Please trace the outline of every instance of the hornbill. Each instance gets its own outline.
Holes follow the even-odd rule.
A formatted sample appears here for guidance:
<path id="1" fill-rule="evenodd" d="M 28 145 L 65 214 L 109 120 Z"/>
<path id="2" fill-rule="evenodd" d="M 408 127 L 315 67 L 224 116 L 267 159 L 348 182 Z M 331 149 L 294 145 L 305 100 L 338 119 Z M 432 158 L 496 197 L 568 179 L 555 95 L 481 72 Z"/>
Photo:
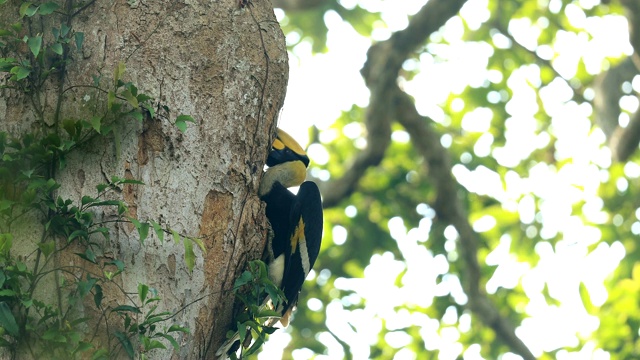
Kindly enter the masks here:
<path id="1" fill-rule="evenodd" d="M 305 180 L 309 159 L 304 150 L 291 136 L 279 128 L 265 165 L 269 167 L 264 174 L 259 187 L 258 195 L 266 204 L 266 214 L 273 231 L 273 237 L 270 242 L 268 261 L 269 275 L 271 279 L 284 293 L 286 301 L 275 309 L 282 315 L 280 321 L 285 328 L 289 322 L 290 316 L 297 303 L 302 284 L 312 268 L 319 253 L 323 227 L 323 216 L 320 192 L 316 184 Z M 230 339 L 215 353 L 219 356 L 229 352 L 239 338 L 237 334 Z M 297 194 L 293 194 L 288 187 L 300 186 Z"/>

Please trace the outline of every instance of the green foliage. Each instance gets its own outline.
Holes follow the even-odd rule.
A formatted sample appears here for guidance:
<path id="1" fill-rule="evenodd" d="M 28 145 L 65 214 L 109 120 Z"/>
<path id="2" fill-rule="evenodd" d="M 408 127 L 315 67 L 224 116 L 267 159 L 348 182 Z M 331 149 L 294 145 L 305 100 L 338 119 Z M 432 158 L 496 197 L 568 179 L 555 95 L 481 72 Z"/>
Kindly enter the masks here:
<path id="1" fill-rule="evenodd" d="M 111 311 L 117 314 L 123 319 L 124 327 L 124 331 L 115 331 L 114 335 L 122 348 L 130 359 L 134 358 L 136 353 L 131 339 L 136 339 L 140 345 L 140 359 L 146 359 L 149 352 L 154 349 L 168 349 L 161 340 L 167 340 L 174 350 L 178 350 L 179 345 L 177 341 L 171 333 L 175 332 L 189 334 L 189 329 L 177 325 L 173 325 L 159 329 L 158 324 L 170 320 L 173 314 L 169 312 L 157 312 L 158 302 L 162 299 L 159 298 L 156 290 L 147 286 L 146 284 L 138 284 L 138 295 L 140 306 L 131 306 L 123 305 L 115 307 Z"/>
<path id="2" fill-rule="evenodd" d="M 266 340 L 268 335 L 273 333 L 277 328 L 271 326 L 275 320 L 280 319 L 280 313 L 273 310 L 286 299 L 284 293 L 269 278 L 266 264 L 259 260 L 249 261 L 248 268 L 235 281 L 233 289 L 235 296 L 243 303 L 243 309 L 235 318 L 241 349 L 240 359 L 251 355 L 258 351 Z M 228 337 L 233 336 L 234 332 L 230 330 Z M 236 354 L 232 353 L 232 358 L 236 358 Z M 266 301 L 267 297 L 270 301 Z"/>

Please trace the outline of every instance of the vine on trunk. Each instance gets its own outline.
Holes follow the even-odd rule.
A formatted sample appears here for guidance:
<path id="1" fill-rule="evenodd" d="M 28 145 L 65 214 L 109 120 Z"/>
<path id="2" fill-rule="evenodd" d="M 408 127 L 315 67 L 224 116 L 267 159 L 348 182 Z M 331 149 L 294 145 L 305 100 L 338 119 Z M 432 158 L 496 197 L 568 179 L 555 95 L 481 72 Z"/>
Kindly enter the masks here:
<path id="1" fill-rule="evenodd" d="M 73 1 L 19 2 L 19 6 L 9 6 L 6 0 L 0 0 L 0 11 L 15 11 L 17 21 L 8 25 L 0 24 L 0 91 L 18 92 L 28 99 L 39 126 L 37 131 L 14 138 L 8 132 L 0 132 L 0 347 L 7 348 L 14 357 L 20 352 L 27 352 L 34 358 L 85 358 L 100 359 L 115 358 L 124 352 L 128 357 L 144 359 L 152 349 L 167 349 L 166 343 L 178 350 L 176 335 L 189 333 L 189 329 L 170 322 L 175 313 L 157 311 L 161 300 L 156 290 L 145 284 L 138 284 L 137 294 L 127 293 L 116 280 L 127 270 L 123 261 L 101 256 L 110 239 L 109 224 L 130 223 L 137 229 L 141 244 L 148 236 L 151 228 L 162 243 L 166 234 L 184 245 L 186 266 L 192 271 L 195 263 L 194 243 L 205 251 L 201 239 L 182 235 L 151 220 L 144 221 L 128 216 L 128 206 L 118 195 L 124 186 L 144 185 L 141 181 L 114 177 L 107 183 L 97 185 L 95 196 L 83 196 L 79 203 L 56 194 L 61 185 L 56 180 L 56 173 L 64 168 L 69 154 L 99 137 L 108 137 L 114 141 L 117 155 L 120 151 L 119 125 L 126 121 L 158 121 L 167 119 L 170 109 L 138 90 L 138 86 L 123 80 L 126 68 L 124 63 L 118 63 L 109 82 L 93 75 L 93 83 L 64 87 L 65 72 L 73 53 L 83 50 L 84 34 L 72 28 L 71 19 L 91 5 L 93 1 L 77 3 Z M 91 115 L 73 120 L 61 112 L 63 101 L 73 101 L 64 96 L 67 91 L 81 88 L 88 90 L 82 100 Z M 57 75 L 59 89 L 53 114 L 45 114 L 44 85 Z M 36 240 L 14 236 L 26 226 L 31 226 L 39 220 L 43 222 Z M 74 250 L 82 265 L 60 264 L 55 261 L 62 253 Z M 77 311 L 84 304 L 92 304 L 99 313 L 98 318 L 80 317 Z M 108 344 L 93 344 L 100 322 L 108 329 Z M 187 122 L 194 122 L 190 115 L 179 115 L 174 122 L 180 131 L 185 132 Z M 43 296 L 44 284 L 54 284 L 56 295 Z M 109 327 L 113 317 L 121 318 L 118 328 Z M 21 249 L 32 246 L 29 251 L 16 255 L 18 244 Z M 53 27 L 45 29 L 45 24 L 56 23 Z"/>

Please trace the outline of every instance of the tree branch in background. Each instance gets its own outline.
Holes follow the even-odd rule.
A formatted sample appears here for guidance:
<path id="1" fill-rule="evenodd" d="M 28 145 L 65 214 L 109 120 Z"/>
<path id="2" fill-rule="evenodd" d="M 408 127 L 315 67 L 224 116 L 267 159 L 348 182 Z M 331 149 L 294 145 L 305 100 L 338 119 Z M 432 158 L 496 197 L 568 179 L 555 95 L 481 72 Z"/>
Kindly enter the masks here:
<path id="1" fill-rule="evenodd" d="M 380 163 L 386 150 L 390 143 L 391 123 L 393 115 L 389 103 L 390 95 L 389 91 L 395 87 L 400 68 L 411 52 L 424 43 L 430 34 L 438 30 L 449 19 L 457 14 L 466 0 L 430 0 L 420 11 L 414 15 L 406 29 L 393 34 L 389 40 L 375 44 L 369 50 L 367 54 L 367 60 L 361 72 L 371 93 L 371 97 L 365 118 L 365 124 L 367 132 L 367 147 L 357 155 L 343 177 L 324 184 L 323 188 L 330 188 L 331 191 L 323 191 L 323 203 L 325 207 L 337 206 L 338 202 L 352 194 L 355 190 L 359 181 L 369 167 L 376 166 Z"/>
<path id="2" fill-rule="evenodd" d="M 612 144 L 614 134 L 619 127 L 619 117 L 621 112 L 620 103 L 620 99 L 624 94 L 622 88 L 622 84 L 626 81 L 631 81 L 638 72 L 631 58 L 627 58 L 626 60 L 604 72 L 598 75 L 593 82 L 593 86 L 595 94 L 593 101 L 596 122 L 603 131 L 609 141 L 609 145 L 616 158 L 615 149 L 617 145 Z"/>
<path id="3" fill-rule="evenodd" d="M 624 162 L 638 149 L 638 145 L 640 142 L 640 110 L 637 110 L 633 115 L 627 127 L 624 128 L 618 127 L 611 137 L 609 144 L 612 151 L 613 159 L 619 162 Z"/>
<path id="4" fill-rule="evenodd" d="M 347 174 L 341 178 L 325 184 L 332 190 L 323 193 L 325 207 L 335 206 L 338 202 L 352 193 L 368 167 L 379 165 L 390 142 L 391 124 L 392 120 L 398 120 L 408 131 L 415 147 L 427 161 L 430 177 L 439 192 L 434 207 L 439 218 L 453 225 L 459 232 L 463 265 L 461 277 L 469 298 L 468 308 L 487 326 L 493 329 L 500 339 L 513 351 L 527 360 L 532 360 L 536 358 L 516 335 L 514 326 L 502 316 L 482 288 L 481 273 L 477 257 L 478 234 L 473 230 L 458 194 L 459 185 L 452 175 L 450 158 L 446 149 L 441 146 L 439 137 L 429 126 L 430 120 L 419 115 L 413 102 L 408 95 L 400 90 L 397 84 L 398 73 L 402 65 L 411 53 L 425 42 L 430 34 L 438 30 L 449 19 L 458 13 L 465 0 L 431 0 L 412 18 L 409 25 L 405 30 L 394 33 L 389 40 L 373 45 L 368 51 L 366 63 L 362 70 L 362 74 L 371 93 L 371 97 L 365 120 L 367 131 L 367 148 L 356 157 Z"/>
<path id="5" fill-rule="evenodd" d="M 635 151 L 640 141 L 640 111 L 636 111 L 627 127 L 623 128 L 619 126 L 619 117 L 621 113 L 620 102 L 620 98 L 625 95 L 622 88 L 622 83 L 632 81 L 634 77 L 639 73 L 634 62 L 631 58 L 628 58 L 616 66 L 611 68 L 607 71 L 598 75 L 593 83 L 593 87 L 595 91 L 595 96 L 593 100 L 593 104 L 596 116 L 596 122 L 605 134 L 608 140 L 608 145 L 611 150 L 613 159 L 620 162 L 626 161 Z"/>
<path id="6" fill-rule="evenodd" d="M 464 287 L 469 299 L 468 308 L 487 326 L 493 329 L 500 339 L 513 351 L 527 360 L 537 359 L 522 341 L 516 336 L 513 324 L 500 314 L 498 310 L 481 287 L 481 270 L 477 258 L 477 245 L 479 241 L 479 236 L 473 229 L 460 199 L 458 190 L 459 186 L 456 180 L 452 175 L 450 158 L 446 149 L 441 145 L 439 136 L 431 127 L 432 120 L 418 114 L 413 101 L 397 87 L 394 95 L 397 120 L 402 124 L 410 135 L 413 145 L 425 159 L 431 181 L 437 190 L 437 198 L 433 207 L 439 218 L 455 227 L 459 235 L 460 243 L 459 249 L 462 255 L 463 264 L 461 278 Z"/>
<path id="7" fill-rule="evenodd" d="M 622 0 L 621 3 L 627 10 L 627 14 L 626 14 L 629 24 L 630 36 L 630 40 L 631 44 L 634 49 L 634 53 L 632 56 L 637 68 L 640 68 L 640 23 L 639 25 L 640 17 L 640 0 Z"/>
<path id="8" fill-rule="evenodd" d="M 311 9 L 322 5 L 328 1 L 326 0 L 272 0 L 272 5 L 273 3 L 274 8 L 280 8 L 286 11 L 301 11 Z"/>
<path id="9" fill-rule="evenodd" d="M 628 126 L 624 128 L 618 127 L 610 139 L 609 145 L 611 149 L 614 160 L 621 162 L 626 161 L 637 149 L 640 142 L 640 110 L 639 108 L 631 118 Z M 634 65 L 635 75 L 640 67 L 640 23 L 640 0 L 624 0 L 620 2 L 628 10 L 626 15 L 630 25 L 630 40 L 631 44 L 634 49 L 634 53 L 630 57 Z M 634 78 L 632 76 L 625 81 L 630 81 Z M 616 118 L 616 124 L 618 119 Z"/>

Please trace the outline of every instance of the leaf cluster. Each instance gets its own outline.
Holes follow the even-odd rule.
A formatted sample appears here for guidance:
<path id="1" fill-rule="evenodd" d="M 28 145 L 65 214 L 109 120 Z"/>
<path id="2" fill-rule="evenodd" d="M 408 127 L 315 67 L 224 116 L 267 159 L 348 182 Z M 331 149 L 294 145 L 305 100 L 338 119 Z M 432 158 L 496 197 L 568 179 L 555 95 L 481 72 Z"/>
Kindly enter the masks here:
<path id="1" fill-rule="evenodd" d="M 280 318 L 281 314 L 274 310 L 286 300 L 284 293 L 269 278 L 267 266 L 263 261 L 255 260 L 248 263 L 248 268 L 235 281 L 233 289 L 235 296 L 243 303 L 243 309 L 235 318 L 241 351 L 240 358 L 256 353 L 267 339 L 268 335 L 278 329 L 271 325 Z M 227 336 L 231 337 L 235 334 L 231 330 Z M 236 358 L 236 354 L 232 353 L 232 358 Z"/>
<path id="2" fill-rule="evenodd" d="M 76 13 L 66 13 L 57 2 L 32 3 L 24 1 L 16 11 L 19 20 L 9 25 L 0 24 L 0 77 L 5 78 L 0 88 L 17 90 L 28 98 L 41 126 L 36 132 L 13 137 L 6 132 L 0 132 L 0 345 L 15 353 L 27 350 L 33 359 L 42 357 L 106 359 L 116 357 L 121 350 L 130 358 L 147 358 L 153 349 L 166 349 L 165 342 L 178 349 L 176 334 L 190 331 L 176 324 L 159 327 L 172 319 L 174 313 L 158 311 L 162 301 L 156 291 L 143 284 L 138 285 L 138 299 L 132 298 L 114 280 L 126 270 L 122 260 L 103 258 L 104 246 L 110 242 L 110 224 L 131 223 L 137 230 L 142 244 L 148 236 L 150 227 L 162 243 L 165 234 L 170 234 L 176 243 L 184 242 L 186 266 L 192 271 L 195 265 L 194 243 L 204 252 L 204 245 L 200 239 L 183 235 L 152 220 L 144 221 L 131 217 L 126 203 L 116 197 L 124 186 L 143 185 L 142 181 L 113 177 L 106 183 L 97 185 L 95 196 L 84 195 L 79 202 L 57 194 L 61 184 L 56 181 L 56 173 L 65 170 L 67 155 L 97 138 L 111 136 L 115 144 L 116 154 L 120 153 L 119 125 L 126 119 L 156 121 L 167 118 L 170 109 L 139 90 L 135 84 L 124 80 L 126 69 L 124 62 L 117 65 L 111 80 L 104 87 L 101 75 L 93 76 L 93 84 L 74 85 L 64 88 L 64 76 L 60 76 L 61 82 L 55 114 L 44 114 L 42 100 L 43 85 L 55 74 L 63 75 L 67 64 L 72 60 L 71 51 L 82 51 L 84 34 L 73 29 L 69 22 Z M 75 101 L 65 93 L 78 89 L 87 89 L 86 99 L 91 115 L 78 119 L 66 117 L 61 111 L 63 102 Z M 87 331 L 88 326 L 102 320 L 107 329 L 109 343 L 105 346 L 94 345 L 95 332 Z M 101 315 L 98 319 L 78 317 L 75 311 L 79 303 L 91 302 Z M 80 265 L 57 263 L 56 256 L 72 250 L 80 260 Z M 40 238 L 25 239 L 23 228 L 41 221 Z M 191 116 L 182 114 L 173 122 L 181 132 L 186 132 L 186 122 L 195 122 Z M 122 317 L 123 329 L 109 329 L 109 319 L 115 316 Z M 33 244 L 31 252 L 18 251 L 17 241 Z M 58 296 L 58 302 L 41 294 L 52 286 Z M 123 293 L 126 301 L 120 304 L 108 305 L 121 298 Z M 0 7 L 5 11 L 6 0 L 0 0 Z M 60 18 L 59 23 L 46 28 Z"/>

